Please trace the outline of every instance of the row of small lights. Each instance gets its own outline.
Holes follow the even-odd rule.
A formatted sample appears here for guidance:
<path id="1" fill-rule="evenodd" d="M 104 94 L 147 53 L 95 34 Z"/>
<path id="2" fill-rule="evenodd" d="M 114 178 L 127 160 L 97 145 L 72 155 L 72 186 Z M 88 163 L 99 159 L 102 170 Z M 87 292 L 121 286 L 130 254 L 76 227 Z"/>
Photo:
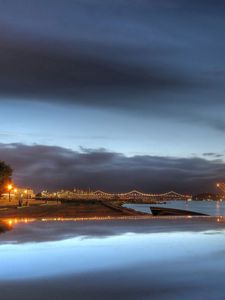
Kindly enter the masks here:
<path id="1" fill-rule="evenodd" d="M 13 185 L 11 184 L 10 183 L 7 187 L 8 191 L 11 191 L 13 189 Z M 217 187 L 220 187 L 220 183 L 217 183 Z M 16 187 L 14 190 L 15 194 L 17 191 Z M 25 190 L 24 193 L 27 193 L 29 191 Z M 149 194 L 145 194 L 138 192 L 143 195 L 147 195 Z M 123 194 L 126 195 L 130 193 L 128 193 Z M 165 193 L 165 195 L 167 194 L 169 193 Z M 53 194 L 56 195 L 56 193 Z M 187 196 L 189 195 L 184 195 Z M 110 195 L 109 193 L 108 195 Z"/>
<path id="2" fill-rule="evenodd" d="M 7 187 L 8 191 L 11 192 L 13 188 L 13 185 L 11 184 L 10 183 Z M 18 189 L 17 191 L 17 188 L 14 188 L 14 193 L 17 193 Z M 28 192 L 28 190 L 24 190 L 24 193 L 27 194 Z"/>
<path id="3" fill-rule="evenodd" d="M 40 218 L 10 218 L 12 219 L 7 218 L 2 220 L 6 222 L 10 225 L 20 223 L 26 223 L 38 221 L 46 222 L 51 221 L 84 221 L 91 220 L 89 221 L 100 220 L 119 220 L 117 219 L 124 220 L 132 220 L 137 219 L 135 220 L 148 219 L 154 220 L 157 219 L 162 219 L 160 220 L 171 219 L 175 220 L 178 219 L 199 219 L 197 218 L 206 219 L 214 219 L 219 222 L 220 221 L 225 221 L 225 217 L 224 216 L 220 216 L 216 217 L 212 216 L 198 217 L 200 216 L 153 216 L 155 217 L 149 216 L 122 216 L 118 217 L 107 216 L 103 217 L 82 217 L 72 218 L 74 217 L 68 218 L 60 217 Z"/>

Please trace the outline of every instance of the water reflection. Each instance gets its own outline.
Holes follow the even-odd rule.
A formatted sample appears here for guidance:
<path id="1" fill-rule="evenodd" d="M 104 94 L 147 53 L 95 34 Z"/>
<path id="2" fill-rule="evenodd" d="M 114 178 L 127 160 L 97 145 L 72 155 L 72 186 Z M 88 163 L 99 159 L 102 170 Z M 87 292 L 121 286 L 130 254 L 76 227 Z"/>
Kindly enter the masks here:
<path id="1" fill-rule="evenodd" d="M 4 222 L 5 221 L 0 221 L 0 234 L 1 234 L 7 231 L 12 229 L 12 224 L 9 224 L 11 223 L 6 221 Z"/>
<path id="2" fill-rule="evenodd" d="M 39 220 L 26 218 L 22 219 L 12 218 L 14 219 L 5 219 L 4 222 L 5 226 L 9 228 L 13 228 L 13 231 L 3 235 L 0 238 L 0 244 L 12 243 L 10 244 L 37 242 L 54 241 L 58 241 L 75 237 L 100 238 L 123 235 L 129 233 L 134 233 L 138 234 L 147 233 L 153 233 L 186 232 L 196 232 L 205 231 L 205 229 L 211 230 L 224 229 L 225 217 L 196 217 L 188 216 L 184 217 L 176 216 L 172 217 L 167 215 L 167 217 L 141 218 L 128 218 L 125 220 L 121 219 L 81 221 L 80 219 L 55 218 L 51 219 L 41 219 Z"/>
<path id="3" fill-rule="evenodd" d="M 57 221 L 49 222 L 38 221 L 16 222 L 12 231 L 7 232 L 0 236 L 0 280 L 1 298 L 5 300 L 12 299 L 41 299 L 48 299 L 54 296 L 54 300 L 65 299 L 179 299 L 221 299 L 225 291 L 223 281 L 225 273 L 225 222 L 218 222 L 216 218 L 171 219 L 103 221 L 76 222 L 72 221 L 62 222 Z"/>

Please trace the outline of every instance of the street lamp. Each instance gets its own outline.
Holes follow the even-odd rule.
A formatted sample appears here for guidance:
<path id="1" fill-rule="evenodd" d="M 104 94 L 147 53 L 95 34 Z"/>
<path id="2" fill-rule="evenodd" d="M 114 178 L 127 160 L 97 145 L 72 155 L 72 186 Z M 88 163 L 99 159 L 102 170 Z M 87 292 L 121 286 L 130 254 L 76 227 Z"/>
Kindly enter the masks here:
<path id="1" fill-rule="evenodd" d="M 28 205 L 28 190 L 27 189 L 25 190 L 24 191 L 26 201 L 26 205 Z"/>
<path id="2" fill-rule="evenodd" d="M 8 184 L 7 189 L 8 189 L 9 197 L 9 203 L 11 200 L 11 191 L 13 187 L 12 184 Z"/>
<path id="3" fill-rule="evenodd" d="M 16 199 L 17 191 L 18 191 L 17 188 L 14 188 L 13 192 L 14 190 L 14 196 Z"/>

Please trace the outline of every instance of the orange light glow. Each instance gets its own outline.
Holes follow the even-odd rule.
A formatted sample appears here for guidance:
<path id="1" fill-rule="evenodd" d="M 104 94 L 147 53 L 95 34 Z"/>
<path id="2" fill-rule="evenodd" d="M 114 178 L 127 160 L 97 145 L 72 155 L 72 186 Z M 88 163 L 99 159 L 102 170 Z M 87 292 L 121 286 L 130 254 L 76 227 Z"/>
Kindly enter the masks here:
<path id="1" fill-rule="evenodd" d="M 7 187 L 8 190 L 11 191 L 13 187 L 12 184 L 9 184 Z"/>

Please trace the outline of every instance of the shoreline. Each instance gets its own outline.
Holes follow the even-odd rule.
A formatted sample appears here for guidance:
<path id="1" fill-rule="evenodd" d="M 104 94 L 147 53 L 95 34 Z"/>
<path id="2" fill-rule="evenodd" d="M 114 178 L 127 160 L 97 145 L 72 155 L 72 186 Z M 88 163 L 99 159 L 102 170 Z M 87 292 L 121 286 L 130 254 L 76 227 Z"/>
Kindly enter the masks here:
<path id="1" fill-rule="evenodd" d="M 52 219 L 63 218 L 68 219 L 72 218 L 81 219 L 98 219 L 123 218 L 129 216 L 134 217 L 143 216 L 150 217 L 147 213 L 138 212 L 132 209 L 126 208 L 110 203 L 106 203 L 102 201 L 91 201 L 93 202 L 63 203 L 54 204 L 50 203 L 34 203 L 28 206 L 20 206 L 22 207 L 12 205 L 6 206 L 0 208 L 0 219 L 18 218 L 19 219 L 41 219 L 45 218 Z"/>
<path id="2" fill-rule="evenodd" d="M 142 212 L 122 206 L 122 203 L 108 202 L 98 200 L 94 201 L 58 202 L 48 201 L 30 200 L 28 206 L 18 206 L 17 202 L 6 203 L 0 206 L 0 220 L 8 220 L 13 223 L 25 220 L 26 223 L 31 220 L 52 221 L 87 221 L 94 220 L 92 221 L 101 220 L 130 220 L 159 219 L 164 220 L 201 218 L 202 219 L 214 219 L 218 221 L 224 222 L 225 216 L 160 216 L 154 216 L 146 212 Z"/>

